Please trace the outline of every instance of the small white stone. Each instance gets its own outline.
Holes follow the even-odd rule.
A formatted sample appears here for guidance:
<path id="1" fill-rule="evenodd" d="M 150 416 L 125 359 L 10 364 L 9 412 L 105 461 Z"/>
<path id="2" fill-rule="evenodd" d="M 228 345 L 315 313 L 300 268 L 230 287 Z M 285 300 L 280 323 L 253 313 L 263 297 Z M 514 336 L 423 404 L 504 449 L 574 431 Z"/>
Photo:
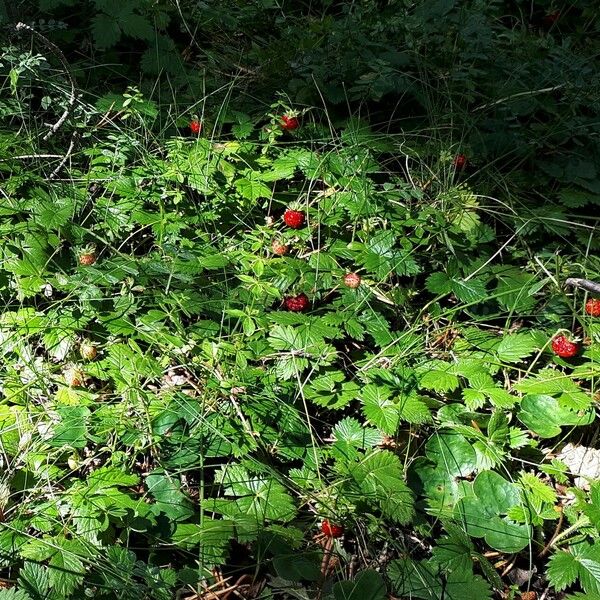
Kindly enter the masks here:
<path id="1" fill-rule="evenodd" d="M 556 457 L 568 466 L 572 474 L 576 476 L 574 482 L 576 487 L 586 490 L 590 490 L 590 480 L 595 480 L 600 478 L 600 450 L 584 446 L 578 446 L 568 443 Z"/>

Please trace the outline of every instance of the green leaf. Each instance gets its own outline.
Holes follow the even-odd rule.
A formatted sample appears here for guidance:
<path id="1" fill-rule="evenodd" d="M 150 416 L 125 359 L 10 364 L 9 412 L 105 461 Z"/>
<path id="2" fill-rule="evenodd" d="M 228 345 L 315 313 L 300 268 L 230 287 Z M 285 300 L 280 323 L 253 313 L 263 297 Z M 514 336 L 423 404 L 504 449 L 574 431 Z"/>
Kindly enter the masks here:
<path id="1" fill-rule="evenodd" d="M 218 503 L 218 507 L 228 516 L 245 515 L 252 517 L 256 523 L 273 520 L 288 522 L 296 515 L 296 509 L 292 498 L 280 483 L 271 478 L 265 478 L 251 475 L 243 466 L 234 464 L 221 469 L 218 474 L 218 479 L 225 487 L 225 496 L 235 496 L 235 501 L 228 504 Z"/>
<path id="2" fill-rule="evenodd" d="M 582 508 L 583 513 L 589 518 L 591 523 L 598 529 L 600 530 L 600 482 L 594 480 L 590 485 L 590 489 L 589 498 L 590 502 L 584 505 Z"/>
<path id="3" fill-rule="evenodd" d="M 363 406 L 363 412 L 370 423 L 376 426 L 388 435 L 394 435 L 397 429 L 400 418 L 398 407 L 391 397 L 391 390 L 383 386 L 371 384 L 367 384 L 359 393 Z"/>
<path id="4" fill-rule="evenodd" d="M 119 25 L 123 33 L 136 39 L 143 40 L 152 40 L 155 33 L 154 28 L 147 18 L 141 15 L 131 12 L 130 12 L 119 20 Z"/>
<path id="5" fill-rule="evenodd" d="M 466 303 L 471 303 L 485 300 L 488 296 L 488 293 L 486 289 L 486 282 L 480 279 L 473 278 L 467 281 L 456 279 L 452 281 L 452 290 L 458 299 Z"/>
<path id="6" fill-rule="evenodd" d="M 460 527 L 449 523 L 444 525 L 449 535 L 441 537 L 432 550 L 432 560 L 436 562 L 439 567 L 452 571 L 469 571 L 473 566 L 472 556 L 474 553 L 474 546 L 467 534 Z"/>
<path id="7" fill-rule="evenodd" d="M 127 473 L 116 467 L 104 466 L 92 472 L 87 479 L 87 483 L 90 491 L 97 492 L 106 488 L 112 487 L 123 486 L 127 487 L 135 485 L 139 483 L 139 476 Z"/>
<path id="8" fill-rule="evenodd" d="M 576 410 L 585 410 L 589 408 L 592 402 L 590 395 L 586 392 L 571 378 L 563 376 L 564 374 L 553 369 L 542 369 L 533 377 L 526 378 L 517 383 L 515 387 L 518 391 L 530 394 L 546 394 L 555 396 L 559 396 L 559 404 L 564 407 Z"/>
<path id="9" fill-rule="evenodd" d="M 178 546 L 187 550 L 191 550 L 196 547 L 200 546 L 201 560 L 211 564 L 221 564 L 228 555 L 230 541 L 234 536 L 234 522 L 227 520 L 213 520 L 205 517 L 201 524 L 189 523 L 178 523 L 172 537 L 174 543 Z"/>
<path id="10" fill-rule="evenodd" d="M 80 558 L 69 549 L 70 544 L 65 543 L 52 557 L 49 562 L 49 583 L 51 588 L 61 597 L 65 598 L 69 597 L 82 582 L 85 569 Z"/>
<path id="11" fill-rule="evenodd" d="M 530 543 L 531 535 L 530 527 L 509 521 L 505 516 L 508 511 L 514 507 L 522 505 L 521 498 L 517 486 L 507 481 L 493 471 L 484 471 L 479 473 L 472 485 L 472 493 L 459 501 L 454 512 L 456 519 L 465 526 L 467 533 L 473 537 L 484 538 L 491 547 L 502 552 L 516 552 L 524 548 Z"/>
<path id="12" fill-rule="evenodd" d="M 523 398 L 518 415 L 520 421 L 541 437 L 546 438 L 555 437 L 561 433 L 561 427 L 566 425 L 575 426 L 587 425 L 594 421 L 594 410 L 580 411 L 574 411 L 560 405 L 559 401 L 551 396 L 540 394 L 528 394 Z"/>
<path id="13" fill-rule="evenodd" d="M 531 294 L 536 278 L 532 274 L 526 273 L 517 268 L 503 266 L 495 270 L 498 283 L 496 289 L 496 299 L 502 307 L 509 311 L 519 313 L 526 313 L 532 310 L 536 302 L 535 298 Z"/>
<path id="14" fill-rule="evenodd" d="M 430 422 L 432 419 L 430 411 L 426 404 L 419 397 L 416 393 L 401 396 L 400 398 L 396 398 L 397 408 L 399 412 L 401 420 L 405 421 L 409 423 L 418 425 Z"/>
<path id="15" fill-rule="evenodd" d="M 489 374 L 485 372 L 477 372 L 468 378 L 471 387 L 463 390 L 463 398 L 467 407 L 471 410 L 482 407 L 487 399 L 495 406 L 506 408 L 510 408 L 517 402 L 517 398 L 513 396 L 507 391 L 499 387 Z"/>
<path id="16" fill-rule="evenodd" d="M 263 181 L 276 181 L 282 179 L 288 179 L 293 177 L 297 169 L 298 162 L 296 156 L 283 154 L 276 158 L 271 166 L 271 170 L 262 174 Z"/>
<path id="17" fill-rule="evenodd" d="M 548 568 L 548 577 L 553 586 L 560 592 L 578 579 L 586 594 L 600 595 L 600 545 L 593 545 L 583 542 L 569 547 L 568 552 L 560 550 L 551 557 Z"/>
<path id="18" fill-rule="evenodd" d="M 518 333 L 504 336 L 496 349 L 499 359 L 504 362 L 513 363 L 520 362 L 537 350 L 539 349 L 537 342 L 533 336 L 529 333 Z"/>
<path id="19" fill-rule="evenodd" d="M 388 576 L 391 581 L 395 594 L 401 597 L 419 598 L 425 600 L 440 600 L 442 593 L 442 582 L 438 575 L 438 571 L 437 566 L 429 565 L 424 561 L 417 562 L 407 558 L 392 561 L 389 565 L 388 570 Z"/>
<path id="20" fill-rule="evenodd" d="M 404 471 L 399 458 L 389 451 L 376 451 L 367 455 L 356 465 L 352 469 L 352 476 L 358 485 L 365 501 L 371 504 L 378 505 L 385 516 L 399 523 L 404 524 L 410 521 L 414 513 L 412 492 L 404 481 Z"/>
<path id="21" fill-rule="evenodd" d="M 592 545 L 584 543 L 583 544 L 571 546 L 570 550 L 574 555 L 579 566 L 578 571 L 579 580 L 581 585 L 586 592 L 596 594 L 600 593 L 600 544 L 596 544 Z"/>
<path id="22" fill-rule="evenodd" d="M 376 429 L 365 427 L 357 420 L 351 417 L 346 417 L 337 423 L 333 429 L 333 433 L 336 439 L 336 443 L 342 442 L 346 444 L 360 449 L 373 447 L 381 442 L 382 438 L 381 434 Z"/>
<path id="23" fill-rule="evenodd" d="M 451 363 L 447 363 L 440 360 L 436 360 L 425 363 L 419 367 L 418 372 L 421 377 L 420 382 L 422 387 L 439 392 L 446 392 L 455 390 L 459 386 L 459 381 L 455 372 L 455 366 Z"/>
<path id="24" fill-rule="evenodd" d="M 391 562 L 388 568 L 388 574 L 396 595 L 405 598 L 419 598 L 423 600 L 487 600 L 492 597 L 489 586 L 480 576 L 472 574 L 472 569 L 452 571 L 446 575 L 438 570 L 438 566 L 427 561 L 413 561 L 409 559 L 399 559 Z"/>
<path id="25" fill-rule="evenodd" d="M 559 550 L 553 554 L 549 560 L 547 574 L 550 582 L 555 589 L 560 592 L 570 585 L 575 582 L 578 576 L 579 569 L 579 565 L 574 556 L 570 553 L 565 551 Z"/>
<path id="26" fill-rule="evenodd" d="M 149 492 L 155 499 L 157 509 L 162 512 L 174 521 L 180 521 L 190 517 L 193 513 L 193 511 L 190 500 L 181 492 L 179 479 L 170 475 L 163 471 L 155 471 L 146 477 L 145 482 Z"/>
<path id="27" fill-rule="evenodd" d="M 562 188 L 559 193 L 559 198 L 562 204 L 570 208 L 581 208 L 590 202 L 593 198 L 593 196 L 590 192 L 574 188 Z"/>
<path id="28" fill-rule="evenodd" d="M 254 129 L 254 125 L 250 120 L 237 123 L 232 126 L 232 131 L 236 139 L 240 140 L 245 139 L 250 136 Z M 272 181 L 277 179 L 268 179 L 262 176 L 263 181 Z"/>
<path id="29" fill-rule="evenodd" d="M 94 43 L 97 49 L 102 50 L 112 47 L 118 42 L 121 36 L 121 30 L 116 20 L 112 17 L 103 13 L 97 13 L 92 19 L 92 32 L 94 39 Z"/>
<path id="30" fill-rule="evenodd" d="M 453 477 L 467 477 L 477 469 L 477 456 L 472 444 L 464 436 L 454 433 L 436 433 L 427 441 L 425 452 L 427 457 L 436 464 L 436 470 L 442 470 Z"/>
<path id="31" fill-rule="evenodd" d="M 428 276 L 425 285 L 427 290 L 435 294 L 449 294 L 452 290 L 452 281 L 446 274 L 442 272 L 434 273 Z"/>
<path id="32" fill-rule="evenodd" d="M 83 406 L 61 406 L 56 409 L 61 420 L 54 426 L 52 438 L 49 440 L 49 444 L 56 447 L 71 446 L 75 448 L 84 448 L 87 442 L 87 423 L 90 413 L 89 409 Z"/>
<path id="33" fill-rule="evenodd" d="M 37 600 L 37 599 L 27 594 L 25 590 L 21 590 L 14 588 L 10 588 L 8 589 L 0 589 L 0 600 Z"/>
<path id="34" fill-rule="evenodd" d="M 531 493 L 531 498 L 536 501 L 549 503 L 554 505 L 557 501 L 556 491 L 543 482 L 534 474 L 522 472 L 520 476 L 520 483 L 526 490 L 528 497 Z"/>
<path id="35" fill-rule="evenodd" d="M 317 581 L 320 576 L 320 560 L 318 554 L 305 551 L 301 553 L 296 553 L 289 554 L 279 553 L 273 557 L 273 566 L 278 576 L 288 581 L 299 582 L 303 580 L 308 581 Z"/>
<path id="36" fill-rule="evenodd" d="M 8 406 L 4 404 L 0 406 L 0 447 L 2 451 L 8 455 L 13 456 L 17 454 L 22 433 L 24 414 L 23 409 L 18 406 Z"/>
<path id="37" fill-rule="evenodd" d="M 386 600 L 387 596 L 385 583 L 380 574 L 373 570 L 363 570 L 351 581 L 344 581 L 336 583 L 333 587 L 333 593 L 335 600 Z"/>
<path id="38" fill-rule="evenodd" d="M 235 186 L 238 193 L 248 200 L 253 201 L 257 200 L 259 198 L 270 198 L 272 193 L 270 188 L 267 187 L 260 179 L 259 175 L 254 172 L 249 172 L 246 176 L 235 181 Z"/>
<path id="39" fill-rule="evenodd" d="M 106 550 L 106 555 L 110 568 L 102 569 L 101 574 L 103 580 L 110 589 L 119 589 L 124 586 L 124 582 L 130 582 L 136 565 L 136 555 L 125 548 L 117 546 L 111 546 Z M 132 591 L 134 594 L 135 587 Z"/>
<path id="40" fill-rule="evenodd" d="M 47 568 L 34 562 L 26 561 L 19 571 L 19 577 L 18 582 L 21 590 L 26 591 L 32 600 L 43 600 L 47 597 L 49 588 L 49 573 Z"/>

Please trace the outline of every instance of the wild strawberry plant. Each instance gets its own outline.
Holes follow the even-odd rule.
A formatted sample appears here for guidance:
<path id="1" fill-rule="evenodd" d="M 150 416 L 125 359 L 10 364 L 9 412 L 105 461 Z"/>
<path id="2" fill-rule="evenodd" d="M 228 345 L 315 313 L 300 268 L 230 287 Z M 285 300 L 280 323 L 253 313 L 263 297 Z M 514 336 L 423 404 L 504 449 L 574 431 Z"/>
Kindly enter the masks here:
<path id="1" fill-rule="evenodd" d="M 159 108 L 135 89 L 76 109 L 46 147 L 40 134 L 26 137 L 28 94 L 13 93 L 10 65 L 25 60 L 9 54 L 1 113 L 0 294 L 1 403 L 0 556 L 9 588 L 0 598 L 163 598 L 223 595 L 230 586 L 249 597 L 353 598 L 507 598 L 544 589 L 590 599 L 600 595 L 598 483 L 558 457 L 564 441 L 593 446 L 599 329 L 583 293 L 562 286 L 568 276 L 599 279 L 600 264 L 577 247 L 555 252 L 566 222 L 515 211 L 511 199 L 493 196 L 467 175 L 478 159 L 457 164 L 453 140 L 376 132 L 367 121 L 352 117 L 331 128 L 319 110 L 283 129 L 281 115 L 300 114 L 278 102 L 257 117 L 225 107 L 190 135 L 189 116 L 175 117 L 161 141 L 149 137 L 146 125 Z M 78 149 L 60 164 L 71 130 L 78 132 Z M 568 225 L 584 233 L 589 226 L 580 212 Z M 574 353 L 567 331 L 582 341 Z M 528 575 L 524 580 L 507 578 L 512 571 Z"/>

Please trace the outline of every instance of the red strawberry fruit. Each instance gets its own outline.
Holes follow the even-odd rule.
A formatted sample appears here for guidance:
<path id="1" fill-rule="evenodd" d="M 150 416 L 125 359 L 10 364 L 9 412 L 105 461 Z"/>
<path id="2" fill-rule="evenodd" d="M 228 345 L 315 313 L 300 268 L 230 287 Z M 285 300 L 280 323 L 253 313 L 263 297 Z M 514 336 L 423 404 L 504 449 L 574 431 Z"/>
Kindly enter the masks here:
<path id="1" fill-rule="evenodd" d="M 337 538 L 343 536 L 344 530 L 343 526 L 336 524 L 331 523 L 329 520 L 324 520 L 321 525 L 321 529 L 323 534 L 328 537 Z"/>
<path id="2" fill-rule="evenodd" d="M 189 123 L 189 127 L 192 134 L 197 135 L 201 132 L 202 126 L 202 125 L 201 121 L 194 119 Z"/>
<path id="3" fill-rule="evenodd" d="M 461 170 L 466 166 L 467 162 L 467 157 L 463 154 L 459 154 L 455 156 L 453 163 L 455 167 L 457 170 Z"/>
<path id="4" fill-rule="evenodd" d="M 561 334 L 552 339 L 552 349 L 555 354 L 562 358 L 571 358 L 577 355 L 579 351 L 579 346 L 577 343 L 570 340 L 564 335 Z"/>
<path id="5" fill-rule="evenodd" d="M 560 16 L 561 12 L 557 10 L 544 16 L 543 21 L 544 25 L 549 28 L 553 26 L 558 20 Z"/>
<path id="6" fill-rule="evenodd" d="M 289 296 L 284 299 L 284 305 L 287 310 L 294 312 L 302 312 L 306 310 L 310 305 L 310 301 L 308 297 L 303 292 L 295 296 Z"/>
<path id="7" fill-rule="evenodd" d="M 79 257 L 79 261 L 80 265 L 85 266 L 89 266 L 93 265 L 96 261 L 96 257 L 95 253 L 91 251 L 86 251 L 88 252 L 83 252 Z"/>
<path id="8" fill-rule="evenodd" d="M 343 279 L 343 282 L 346 287 L 353 289 L 355 289 L 359 287 L 362 281 L 361 276 L 356 273 L 351 272 L 346 274 Z"/>
<path id="9" fill-rule="evenodd" d="M 293 131 L 299 127 L 299 122 L 296 116 L 283 115 L 281 118 L 281 126 L 283 130 L 289 131 Z"/>
<path id="10" fill-rule="evenodd" d="M 303 212 L 293 209 L 288 209 L 284 212 L 283 219 L 286 225 L 291 228 L 296 229 L 303 227 L 305 220 L 305 215 Z"/>
<path id="11" fill-rule="evenodd" d="M 285 244 L 279 240 L 274 239 L 272 242 L 271 248 L 273 253 L 279 256 L 281 256 L 285 255 L 289 251 L 289 247 Z"/>
<path id="12" fill-rule="evenodd" d="M 600 299 L 596 298 L 590 298 L 585 305 L 585 310 L 587 314 L 596 317 L 600 316 Z"/>

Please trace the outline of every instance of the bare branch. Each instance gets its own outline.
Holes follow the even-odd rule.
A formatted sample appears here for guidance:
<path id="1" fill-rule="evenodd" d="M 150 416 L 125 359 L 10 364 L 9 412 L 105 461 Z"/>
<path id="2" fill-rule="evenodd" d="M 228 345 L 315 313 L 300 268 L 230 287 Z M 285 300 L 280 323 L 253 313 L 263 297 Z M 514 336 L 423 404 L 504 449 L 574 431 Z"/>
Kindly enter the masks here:
<path id="1" fill-rule="evenodd" d="M 565 286 L 577 287 L 600 295 L 600 283 L 581 278 L 568 278 L 565 282 Z"/>

